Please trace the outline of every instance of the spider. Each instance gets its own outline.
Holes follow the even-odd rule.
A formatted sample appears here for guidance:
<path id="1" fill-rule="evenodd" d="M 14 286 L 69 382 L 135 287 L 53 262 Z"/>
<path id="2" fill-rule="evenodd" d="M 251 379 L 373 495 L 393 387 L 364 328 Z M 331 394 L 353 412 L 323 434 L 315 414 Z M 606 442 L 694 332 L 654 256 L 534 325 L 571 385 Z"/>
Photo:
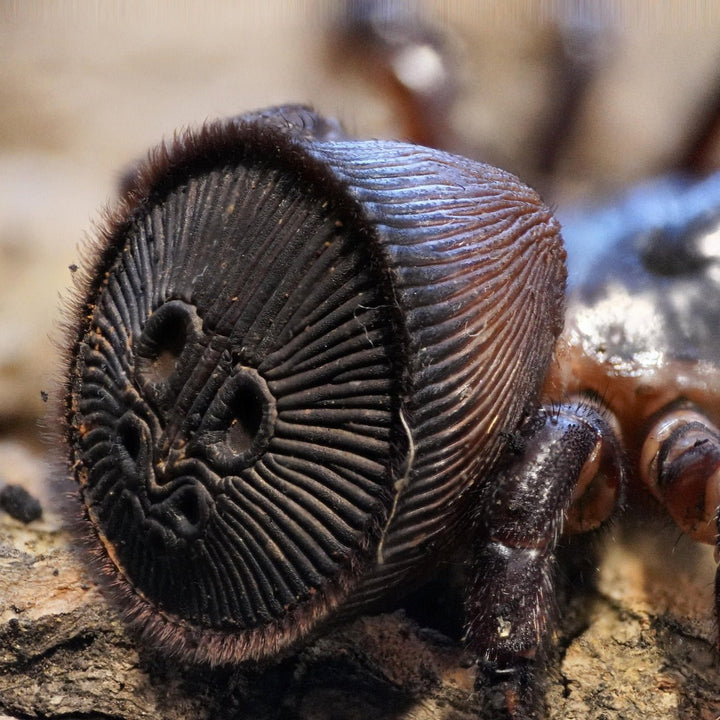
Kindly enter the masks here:
<path id="1" fill-rule="evenodd" d="M 633 335 L 641 345 L 628 347 L 628 329 L 606 310 L 619 302 L 615 286 L 594 277 L 595 287 L 585 284 L 571 296 L 566 335 L 561 338 L 544 394 L 556 402 L 527 415 L 523 424 L 505 435 L 507 462 L 487 496 L 479 499 L 477 516 L 485 534 L 476 565 L 469 635 L 470 648 L 482 656 L 485 671 L 507 712 L 518 718 L 531 714 L 532 674 L 536 653 L 542 649 L 546 610 L 545 600 L 529 609 L 512 603 L 537 591 L 552 592 L 546 580 L 564 515 L 566 528 L 586 531 L 604 523 L 623 492 L 628 468 L 633 479 L 641 476 L 634 464 L 645 455 L 649 487 L 684 529 L 705 540 L 707 524 L 714 519 L 714 509 L 696 508 L 706 486 L 689 504 L 672 492 L 674 480 L 691 482 L 713 475 L 709 469 L 716 436 L 712 417 L 706 417 L 707 395 L 691 384 L 671 397 L 659 397 L 640 414 L 632 403 L 639 394 L 638 386 L 611 379 L 607 367 L 618 376 L 663 347 L 666 355 L 676 355 L 675 346 L 661 346 L 653 336 L 651 349 L 646 336 Z M 683 239 L 677 244 L 665 231 L 672 219 L 661 222 L 661 230 L 641 246 L 643 266 L 664 279 L 677 270 L 667 257 L 676 258 L 680 246 L 683 273 L 701 280 L 705 295 L 712 289 L 712 253 L 704 242 Z M 587 473 L 588 488 L 575 498 L 562 483 L 564 497 L 555 499 L 538 491 L 538 481 L 554 491 L 558 467 L 569 475 L 579 474 L 588 454 L 596 460 L 594 471 Z M 568 448 L 568 438 L 581 426 L 586 449 L 578 456 L 560 452 L 560 460 L 523 467 L 526 452 L 541 462 L 543 449 L 551 443 L 542 433 L 561 438 L 558 447 Z M 157 318 L 161 340 L 167 327 L 199 333 L 199 323 L 192 310 L 178 302 Z M 667 323 L 663 337 L 679 338 L 687 364 L 688 338 L 681 333 L 686 324 L 682 304 L 668 302 L 663 321 Z M 488 556 L 488 536 L 492 542 L 525 553 L 524 569 L 535 569 L 535 579 L 530 579 L 504 558 Z M 247 444 L 247 453 L 255 453 L 255 437 L 265 418 L 260 403 L 249 423 L 235 423 L 234 434 Z M 143 433 L 135 423 L 123 424 L 119 442 L 136 462 L 142 451 Z M 510 524 L 502 512 L 493 518 L 492 507 L 497 503 L 504 507 L 516 502 L 517 477 L 529 479 L 527 499 Z M 254 373 L 240 369 L 242 397 L 252 403 L 266 391 Z M 448 132 L 441 119 L 413 132 L 420 141 L 439 145 Z M 179 509 L 197 522 L 203 520 L 186 494 Z M 593 368 L 580 372 L 572 367 L 577 360 L 575 349 L 584 343 L 580 360 L 593 360 Z M 674 293 L 667 299 L 667 282 L 660 280 L 654 291 L 657 308 L 659 298 L 671 300 L 684 295 Z M 616 244 L 632 255 L 629 264 L 633 268 L 636 233 L 631 241 L 621 237 Z M 700 185 L 687 189 L 688 205 L 697 192 L 706 199 L 713 185 Z M 428 101 L 413 91 L 402 100 L 418 108 Z M 694 352 L 701 358 L 710 333 L 700 333 Z M 157 385 L 171 370 L 155 373 L 142 381 Z M 511 531 L 530 529 L 525 539 L 502 534 L 512 525 Z M 170 343 L 162 355 L 180 355 L 184 347 Z M 634 303 L 629 280 L 623 287 L 623 301 Z M 706 219 L 702 213 L 682 222 L 693 225 Z M 631 218 L 638 211 L 630 200 L 627 212 Z M 653 427 L 648 431 L 634 427 L 647 421 Z M 502 575 L 515 574 L 510 583 L 501 582 Z M 158 340 L 148 331 L 147 346 Z M 572 241 L 571 221 L 567 221 L 568 240 Z M 574 468 L 562 466 L 568 455 Z M 525 592 L 516 592 L 524 583 L 529 587 Z M 706 228 L 698 237 L 709 237 Z M 683 433 L 692 433 L 686 443 Z"/>

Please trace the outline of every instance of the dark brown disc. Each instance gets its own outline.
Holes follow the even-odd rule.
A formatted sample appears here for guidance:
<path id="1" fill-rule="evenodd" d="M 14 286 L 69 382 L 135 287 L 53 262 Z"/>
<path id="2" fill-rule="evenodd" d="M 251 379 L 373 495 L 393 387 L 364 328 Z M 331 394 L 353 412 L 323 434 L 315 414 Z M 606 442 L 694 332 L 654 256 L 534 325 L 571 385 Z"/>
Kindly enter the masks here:
<path id="1" fill-rule="evenodd" d="M 342 597 L 350 578 L 361 572 L 373 552 L 391 505 L 391 448 L 402 444 L 397 431 L 399 329 L 391 303 L 361 225 L 346 197 L 339 203 L 327 198 L 330 179 L 280 137 L 229 125 L 221 139 L 195 138 L 198 148 L 177 148 L 163 172 L 130 195 L 131 209 L 113 223 L 85 303 L 71 370 L 67 408 L 72 456 L 89 518 L 110 562 L 109 569 L 140 625 L 160 636 L 160 621 L 191 630 L 175 644 L 195 643 L 193 628 L 219 639 L 197 653 L 214 661 L 259 654 L 304 634 L 302 618 L 322 614 Z M 211 162 L 216 142 L 231 150 L 222 163 Z M 235 647 L 221 641 L 226 634 L 245 638 Z"/>

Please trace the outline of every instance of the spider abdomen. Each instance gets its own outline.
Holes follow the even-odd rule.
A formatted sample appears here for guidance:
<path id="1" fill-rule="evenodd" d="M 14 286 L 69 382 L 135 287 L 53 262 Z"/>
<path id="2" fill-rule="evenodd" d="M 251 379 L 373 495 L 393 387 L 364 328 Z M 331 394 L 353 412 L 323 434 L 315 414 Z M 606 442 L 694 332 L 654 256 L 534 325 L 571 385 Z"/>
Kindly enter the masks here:
<path id="1" fill-rule="evenodd" d="M 563 315 L 564 254 L 554 220 L 535 194 L 507 173 L 454 156 L 400 143 L 346 141 L 307 126 L 321 121 L 304 110 L 286 109 L 210 125 L 156 151 L 112 217 L 88 275 L 69 352 L 65 413 L 70 458 L 98 550 L 124 610 L 138 628 L 176 654 L 215 663 L 265 657 L 297 642 L 344 608 L 363 605 L 426 567 L 453 538 L 466 510 L 468 490 L 485 479 L 502 449 L 501 432 L 513 430 L 539 390 Z"/>

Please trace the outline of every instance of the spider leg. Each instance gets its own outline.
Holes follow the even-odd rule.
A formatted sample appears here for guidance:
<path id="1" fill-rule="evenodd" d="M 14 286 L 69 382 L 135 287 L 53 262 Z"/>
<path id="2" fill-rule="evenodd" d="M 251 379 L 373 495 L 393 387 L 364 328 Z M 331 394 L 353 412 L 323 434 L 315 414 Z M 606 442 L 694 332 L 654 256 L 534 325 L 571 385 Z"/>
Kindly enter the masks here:
<path id="1" fill-rule="evenodd" d="M 435 147 L 459 149 L 452 122 L 452 110 L 459 91 L 459 59 L 451 37 L 425 13 L 422 5 L 394 0 L 349 0 L 341 6 L 340 24 L 334 35 L 333 65 L 344 67 L 366 77 L 392 105 L 404 137 L 414 143 Z"/>
<path id="2" fill-rule="evenodd" d="M 540 410 L 509 438 L 513 458 L 505 468 L 485 485 L 477 507 L 481 509 L 475 519 L 476 535 L 467 612 L 466 641 L 480 668 L 478 682 L 507 718 L 532 718 L 541 705 L 534 670 L 543 653 L 555 610 L 555 554 L 567 516 L 571 530 L 589 530 L 604 524 L 622 491 L 625 477 L 622 452 L 611 423 L 600 409 L 590 402 L 584 401 Z"/>
<path id="3" fill-rule="evenodd" d="M 685 533 L 697 541 L 713 545 L 717 556 L 720 552 L 720 431 L 699 408 L 686 403 L 668 408 L 658 415 L 646 437 L 640 457 L 640 474 L 652 493 L 667 509 L 678 527 Z M 716 614 L 720 618 L 720 568 L 715 580 Z"/>
<path id="4" fill-rule="evenodd" d="M 701 410 L 689 404 L 667 408 L 657 418 L 646 437 L 640 457 L 640 474 L 652 493 L 667 509 L 680 529 L 695 540 L 718 546 L 718 508 L 720 504 L 720 432 Z"/>

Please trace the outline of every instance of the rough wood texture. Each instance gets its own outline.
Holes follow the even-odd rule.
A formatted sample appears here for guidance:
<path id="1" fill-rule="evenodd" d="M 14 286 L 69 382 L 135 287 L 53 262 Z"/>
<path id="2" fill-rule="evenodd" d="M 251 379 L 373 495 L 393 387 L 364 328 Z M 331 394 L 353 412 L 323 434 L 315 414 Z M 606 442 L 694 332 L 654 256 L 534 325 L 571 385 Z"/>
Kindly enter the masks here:
<path id="1" fill-rule="evenodd" d="M 77 718 L 137 720 L 144 718 L 280 718 L 310 720 L 382 718 L 389 720 L 460 720 L 491 717 L 481 698 L 472 691 L 474 672 L 458 643 L 430 628 L 421 628 L 400 612 L 359 619 L 329 634 L 303 651 L 266 670 L 209 671 L 176 667 L 137 647 L 86 572 L 57 514 L 46 511 L 44 518 L 26 527 L 5 515 L 0 516 L 0 718 Z M 720 681 L 713 641 L 715 631 L 710 602 L 712 567 L 705 552 L 654 527 L 626 533 L 621 543 L 610 539 L 597 591 L 574 597 L 564 615 L 559 635 L 558 666 L 549 672 L 548 697 L 550 719 L 666 718 L 716 720 L 720 712 Z"/>

